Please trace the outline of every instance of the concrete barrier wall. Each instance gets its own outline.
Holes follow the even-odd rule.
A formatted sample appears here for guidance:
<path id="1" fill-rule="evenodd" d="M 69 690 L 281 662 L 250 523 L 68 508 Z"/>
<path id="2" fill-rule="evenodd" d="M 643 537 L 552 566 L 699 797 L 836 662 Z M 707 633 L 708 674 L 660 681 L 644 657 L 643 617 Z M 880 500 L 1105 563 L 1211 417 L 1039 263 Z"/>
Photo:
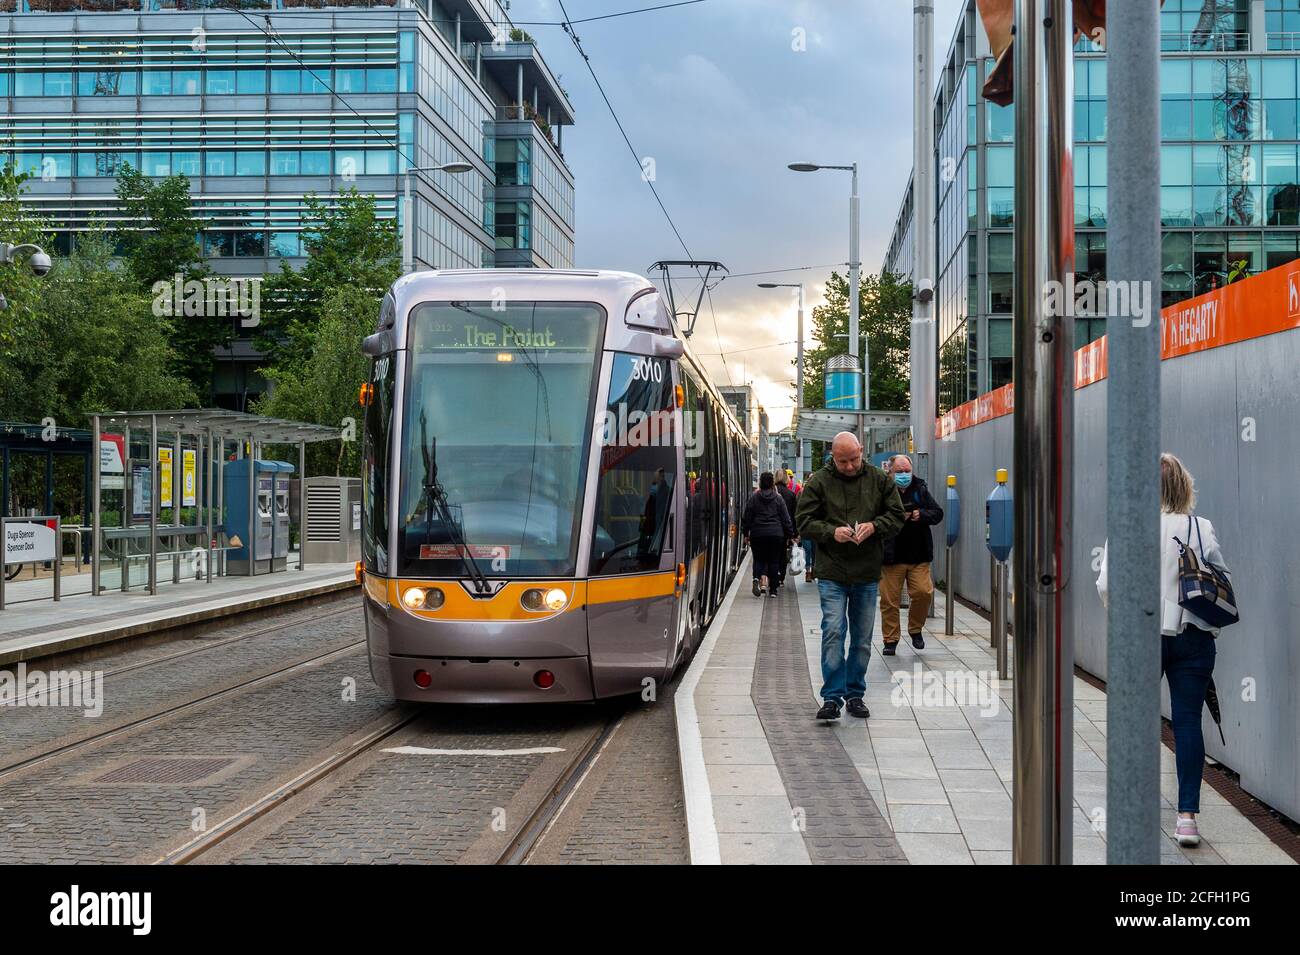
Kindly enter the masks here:
<path id="1" fill-rule="evenodd" d="M 1242 619 L 1219 636 L 1215 676 L 1221 700 L 1226 748 L 1205 715 L 1206 752 L 1240 774 L 1244 789 L 1296 820 L 1300 818 L 1300 508 L 1295 501 L 1300 459 L 1300 330 L 1291 330 L 1162 361 L 1160 449 L 1179 455 L 1196 479 L 1197 513 L 1213 522 L 1230 568 Z M 1067 600 L 1074 627 L 1076 663 L 1087 672 L 1106 679 L 1106 620 L 1094 583 L 1106 533 L 1106 379 L 1075 391 L 1075 455 L 1072 562 Z M 932 488 L 937 497 L 944 492 L 946 474 L 956 474 L 962 501 L 962 522 L 955 574 L 957 594 L 987 609 L 989 602 L 989 557 L 984 541 L 984 501 L 994 486 L 997 467 L 1013 468 L 1013 416 L 1006 415 L 963 429 L 936 443 Z M 948 576 L 941 555 L 933 571 L 937 580 Z M 936 555 L 943 554 L 943 526 L 936 528 Z M 1162 680 L 1163 711 L 1168 717 L 1168 694 Z"/>

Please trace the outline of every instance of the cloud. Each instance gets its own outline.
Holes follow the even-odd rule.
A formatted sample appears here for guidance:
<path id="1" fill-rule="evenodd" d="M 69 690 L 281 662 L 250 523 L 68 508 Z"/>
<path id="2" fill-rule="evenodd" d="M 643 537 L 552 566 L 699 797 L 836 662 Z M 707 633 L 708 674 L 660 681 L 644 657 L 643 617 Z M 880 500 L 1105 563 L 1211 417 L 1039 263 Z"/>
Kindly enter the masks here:
<path id="1" fill-rule="evenodd" d="M 578 266 L 643 272 L 656 259 L 684 257 L 681 247 L 641 176 L 640 157 L 654 157 L 658 193 L 695 257 L 720 259 L 735 273 L 845 262 L 848 257 L 848 175 L 841 173 L 794 174 L 785 167 L 792 160 L 860 164 L 863 270 L 875 272 L 882 264 L 912 165 L 912 4 L 905 0 L 711 0 L 696 5 L 581 24 L 577 29 L 590 61 L 638 154 L 632 156 L 569 38 L 557 28 L 530 27 L 553 71 L 564 74 L 579 121 L 564 134 L 566 156 L 576 176 Z M 728 351 L 726 365 L 716 356 L 703 359 L 718 381 L 751 379 L 776 428 L 788 422 L 794 347 L 753 348 L 794 339 L 795 308 L 780 292 L 756 289 L 758 280 L 807 282 L 807 327 L 831 268 L 725 280 L 713 293 L 717 334 L 706 298 L 692 346 L 700 352 Z M 936 0 L 936 54 L 945 54 L 965 0 Z M 521 21 L 559 18 L 555 0 L 516 0 L 510 15 Z M 603 0 L 564 0 L 574 20 L 610 12 Z M 806 32 L 807 51 L 792 50 L 793 29 Z"/>

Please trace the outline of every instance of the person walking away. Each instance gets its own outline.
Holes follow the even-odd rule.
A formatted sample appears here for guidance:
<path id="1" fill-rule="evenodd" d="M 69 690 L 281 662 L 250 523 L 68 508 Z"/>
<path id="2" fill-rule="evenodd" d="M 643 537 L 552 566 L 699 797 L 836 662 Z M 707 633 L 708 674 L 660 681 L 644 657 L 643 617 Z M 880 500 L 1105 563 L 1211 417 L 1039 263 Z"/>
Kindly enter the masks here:
<path id="1" fill-rule="evenodd" d="M 881 470 L 864 461 L 860 444 L 852 432 L 840 432 L 832 441 L 831 462 L 808 478 L 798 499 L 795 524 L 801 537 L 815 541 L 815 569 L 822 612 L 822 707 L 817 711 L 816 720 L 837 720 L 845 700 L 849 714 L 864 719 L 870 714 L 863 700 L 883 557 L 883 542 L 897 533 L 903 525 L 904 513 L 897 487 Z"/>
<path id="2" fill-rule="evenodd" d="M 754 596 L 761 596 L 766 592 L 772 599 L 776 597 L 780 586 L 779 575 L 784 543 L 794 535 L 793 522 L 784 502 L 775 489 L 775 482 L 772 472 L 764 472 L 760 475 L 759 488 L 747 501 L 742 517 L 742 531 L 750 545 L 753 557 L 753 579 L 752 588 Z"/>
<path id="3" fill-rule="evenodd" d="M 798 539 L 805 552 L 805 581 L 809 583 L 813 582 L 815 578 L 814 568 L 815 556 L 815 542 L 807 536 L 800 535 Z M 811 476 L 811 472 L 805 472 L 803 484 L 805 485 Z M 802 493 L 802 484 L 796 492 L 797 496 Z"/>
<path id="4" fill-rule="evenodd" d="M 776 487 L 775 489 L 785 504 L 788 512 L 792 519 L 796 509 L 796 497 L 789 485 L 788 475 L 784 469 L 778 469 L 775 475 Z M 780 586 L 784 586 L 792 545 L 796 535 L 791 535 L 783 544 L 779 580 Z"/>
<path id="5" fill-rule="evenodd" d="M 931 528 L 943 520 L 944 512 L 932 496 L 924 480 L 914 475 L 910 458 L 904 454 L 898 454 L 890 462 L 890 472 L 899 491 L 905 516 L 903 526 L 897 536 L 885 543 L 880 593 L 883 646 L 883 655 L 895 655 L 900 636 L 900 611 L 903 588 L 906 583 L 909 598 L 907 629 L 913 647 L 919 650 L 925 647 L 923 632 L 933 597 L 934 587 L 932 578 L 933 538 Z"/>
<path id="6" fill-rule="evenodd" d="M 1197 819 L 1205 753 L 1202 726 L 1202 708 L 1211 685 L 1216 652 L 1215 640 L 1220 631 L 1180 606 L 1179 568 L 1181 547 L 1188 546 L 1226 576 L 1228 572 L 1213 525 L 1208 519 L 1194 515 L 1195 494 L 1193 477 L 1177 457 L 1166 452 L 1160 457 L 1161 487 L 1161 671 L 1169 685 L 1178 785 L 1178 799 L 1175 838 L 1181 846 L 1194 847 L 1201 843 Z M 1108 603 L 1108 541 L 1103 551 L 1097 587 L 1104 605 Z"/>

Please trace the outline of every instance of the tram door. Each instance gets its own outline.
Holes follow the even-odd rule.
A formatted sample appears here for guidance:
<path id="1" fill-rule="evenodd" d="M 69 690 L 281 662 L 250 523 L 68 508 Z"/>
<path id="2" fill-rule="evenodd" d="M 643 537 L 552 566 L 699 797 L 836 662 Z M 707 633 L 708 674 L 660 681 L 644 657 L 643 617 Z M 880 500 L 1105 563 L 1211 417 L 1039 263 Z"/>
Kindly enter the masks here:
<path id="1" fill-rule="evenodd" d="M 616 352 L 605 359 L 610 391 L 605 415 L 596 422 L 602 427 L 588 584 L 588 641 L 596 692 L 601 695 L 640 691 L 652 680 L 661 683 L 675 645 L 676 566 L 681 548 L 675 526 L 677 492 L 682 478 L 678 463 L 675 394 L 671 360 Z"/>

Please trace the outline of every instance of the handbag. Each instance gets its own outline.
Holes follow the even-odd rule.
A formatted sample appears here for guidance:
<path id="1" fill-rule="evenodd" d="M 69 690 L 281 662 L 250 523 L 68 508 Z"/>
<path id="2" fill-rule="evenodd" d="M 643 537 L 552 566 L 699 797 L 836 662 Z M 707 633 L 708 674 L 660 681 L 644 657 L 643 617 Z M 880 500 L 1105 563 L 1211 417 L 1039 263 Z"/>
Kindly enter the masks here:
<path id="1" fill-rule="evenodd" d="M 1179 546 L 1179 606 L 1215 628 L 1228 626 L 1239 621 L 1239 613 L 1233 588 L 1226 572 L 1205 559 L 1198 522 L 1189 514 L 1188 539 L 1186 543 L 1174 537 Z M 1194 550 L 1190 545 L 1193 522 L 1195 523 L 1198 547 Z"/>
<path id="2" fill-rule="evenodd" d="M 804 572 L 806 565 L 804 552 L 802 547 L 795 547 L 791 553 L 788 566 L 789 572 L 796 575 Z"/>

